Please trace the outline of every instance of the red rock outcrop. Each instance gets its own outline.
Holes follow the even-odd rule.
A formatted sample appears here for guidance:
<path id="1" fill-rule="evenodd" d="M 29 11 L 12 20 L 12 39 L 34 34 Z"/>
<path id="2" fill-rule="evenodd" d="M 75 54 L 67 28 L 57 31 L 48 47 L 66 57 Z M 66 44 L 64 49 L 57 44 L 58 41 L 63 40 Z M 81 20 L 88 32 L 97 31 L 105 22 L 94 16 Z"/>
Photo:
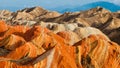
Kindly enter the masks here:
<path id="1" fill-rule="evenodd" d="M 74 44 L 80 40 L 82 39 L 80 38 L 79 37 L 76 33 L 75 33 L 71 31 L 60 31 L 62 32 L 58 32 L 57 35 L 58 35 L 65 39 L 65 40 L 69 45 L 73 45 Z"/>
<path id="2" fill-rule="evenodd" d="M 0 33 L 1 33 L 7 30 L 8 28 L 4 21 L 0 21 Z"/>
<path id="3" fill-rule="evenodd" d="M 77 53 L 77 59 L 79 59 L 78 64 L 81 64 L 78 66 L 85 68 L 93 67 L 96 68 L 119 68 L 120 66 L 120 56 L 119 58 L 120 52 L 120 46 L 115 43 L 110 41 L 106 41 L 105 37 L 104 37 L 101 35 L 93 35 L 89 36 L 88 38 L 86 38 L 79 42 L 74 45 L 75 47 L 76 45 Z"/>
<path id="4" fill-rule="evenodd" d="M 8 67 L 15 68 L 120 68 L 120 46 L 117 44 L 108 40 L 105 36 L 99 34 L 93 35 L 91 35 L 85 38 L 71 46 L 69 45 L 71 44 L 67 44 L 69 41 L 69 35 L 68 38 L 66 33 L 66 38 L 64 38 L 64 32 L 58 33 L 58 35 L 54 33 L 46 28 L 39 26 L 28 27 L 22 26 L 9 26 L 2 22 L 2 24 L 6 25 L 7 29 L 5 30 L 1 30 L 0 33 L 0 35 L 2 31 L 3 35 L 0 36 L 0 68 L 10 68 Z"/>
<path id="5" fill-rule="evenodd" d="M 78 27 L 86 27 L 86 26 L 98 28 L 99 29 L 104 33 L 113 41 L 118 43 L 119 45 L 120 43 L 120 41 L 116 40 L 116 38 L 118 39 L 120 38 L 119 34 L 116 34 L 117 36 L 118 37 L 110 35 L 113 34 L 114 34 L 114 30 L 118 33 L 120 32 L 120 31 L 114 29 L 118 29 L 119 29 L 120 25 L 120 12 L 111 12 L 104 8 L 100 7 L 93 8 L 85 11 L 75 12 L 67 12 L 63 14 L 61 14 L 57 12 L 53 11 L 49 11 L 42 8 L 38 6 L 36 7 L 26 8 L 22 10 L 19 10 L 15 12 L 11 12 L 6 10 L 1 10 L 0 13 L 0 20 L 5 20 L 8 24 L 15 25 L 25 25 L 29 26 L 38 25 L 41 21 L 45 22 L 45 24 L 52 22 L 50 23 L 57 23 L 54 25 L 52 25 L 52 29 L 50 24 L 50 27 L 51 31 L 53 28 L 54 33 L 58 33 L 57 32 L 66 30 L 67 27 L 67 30 L 73 30 Z M 72 22 L 72 26 L 71 24 Z"/>
<path id="6" fill-rule="evenodd" d="M 25 28 L 21 26 L 12 26 L 7 28 L 9 29 L 5 31 L 4 30 L 4 34 L 0 41 L 0 49 L 1 47 L 0 54 L 0 67 L 3 68 L 7 67 L 18 68 L 47 68 L 45 67 L 52 68 L 59 68 L 63 67 L 66 68 L 68 67 L 73 68 L 77 68 L 76 63 L 75 65 L 75 60 L 74 51 L 73 47 L 66 45 L 62 38 L 48 30 L 48 29 L 40 27 L 41 26 L 35 26 L 31 28 L 27 27 Z M 21 28 L 16 28 L 19 27 Z M 69 50 L 70 48 L 70 52 Z M 24 29 L 21 29 L 22 28 Z M 26 29 L 27 28 L 29 29 Z M 69 54 L 70 53 L 72 54 Z M 74 59 L 71 59 L 72 58 Z"/>

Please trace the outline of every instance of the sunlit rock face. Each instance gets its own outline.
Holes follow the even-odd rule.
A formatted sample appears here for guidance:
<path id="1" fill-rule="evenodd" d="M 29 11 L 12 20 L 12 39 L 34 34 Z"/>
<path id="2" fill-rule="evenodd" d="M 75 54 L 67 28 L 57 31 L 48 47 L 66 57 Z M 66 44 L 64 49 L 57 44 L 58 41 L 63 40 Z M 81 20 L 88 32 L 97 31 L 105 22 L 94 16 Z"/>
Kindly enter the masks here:
<path id="1" fill-rule="evenodd" d="M 62 15 L 60 13 L 53 11 L 49 11 L 37 6 L 38 7 L 26 8 L 21 10 L 15 11 L 17 12 L 12 12 L 5 10 L 1 10 L 0 13 L 0 20 L 4 20 L 8 22 L 7 23 L 14 25 L 19 25 L 17 24 L 22 25 L 27 25 L 25 24 L 30 23 L 28 25 L 30 26 L 36 24 L 38 22 L 48 18 L 52 18 Z"/>
<path id="2" fill-rule="evenodd" d="M 10 26 L 9 25 L 8 30 L 4 31 L 0 31 L 5 33 L 0 37 L 1 38 L 0 41 L 0 67 L 5 67 L 9 68 L 10 67 L 15 68 L 13 67 L 20 68 L 47 68 L 45 67 L 52 68 L 59 68 L 63 67 L 66 68 L 68 67 L 73 68 L 77 68 L 75 61 L 74 51 L 74 47 L 72 47 L 65 43 L 68 41 L 64 41 L 64 39 L 59 36 L 55 34 L 49 30 L 40 26 L 36 26 L 29 28 L 31 27 L 21 26 Z"/>
<path id="3" fill-rule="evenodd" d="M 62 31 L 71 30 L 72 32 L 75 28 L 80 27 L 94 27 L 100 30 L 105 34 L 113 41 L 119 44 L 120 44 L 120 41 L 116 40 L 120 38 L 119 34 L 114 34 L 115 32 L 119 33 L 119 30 L 116 29 L 119 29 L 120 25 L 120 14 L 119 10 L 118 12 L 112 12 L 104 8 L 100 7 L 93 8 L 85 11 L 73 12 L 66 12 L 62 14 L 59 13 L 55 11 L 50 11 L 42 8 L 38 6 L 35 7 L 27 8 L 20 10 L 19 10 L 15 12 L 11 12 L 7 10 L 0 10 L 0 20 L 2 20 L 6 21 L 7 24 L 14 25 L 24 25 L 32 27 L 32 26 L 36 25 L 40 25 L 42 21 L 43 22 L 44 22 L 48 29 L 52 30 L 55 33 Z M 51 24 L 48 24 L 49 23 Z M 53 23 L 55 24 L 52 24 Z M 118 36 L 115 36 L 116 35 Z"/>
<path id="4" fill-rule="evenodd" d="M 79 37 L 76 33 L 75 33 L 71 31 L 63 31 L 59 32 L 56 34 L 65 39 L 65 42 L 66 40 L 69 45 L 73 45 L 74 44 L 80 40 L 82 39 L 80 38 Z"/>
<path id="5" fill-rule="evenodd" d="M 115 68 L 120 68 L 120 56 L 119 58 L 120 52 L 120 46 L 117 44 L 111 41 L 104 35 L 100 33 L 96 33 L 90 34 L 84 37 L 80 40 L 77 34 L 71 31 L 63 31 L 59 32 L 56 34 L 50 30 L 44 27 L 40 26 L 31 26 L 33 27 L 25 26 L 19 26 L 21 25 L 14 26 L 6 25 L 4 21 L 0 21 L 1 26 L 0 33 L 0 68 L 10 68 L 8 67 L 15 68 L 112 68 L 117 67 Z M 6 28 L 4 29 L 3 30 L 3 25 Z"/>
<path id="6" fill-rule="evenodd" d="M 102 32 L 98 29 L 91 27 L 77 27 L 79 28 L 75 28 L 73 32 L 75 32 L 79 37 L 80 38 L 82 39 L 89 36 L 89 35 L 93 34 L 97 35 L 98 34 L 104 35 L 102 36 L 106 37 L 107 41 L 108 40 L 110 39 Z"/>
<path id="7" fill-rule="evenodd" d="M 106 41 L 106 38 L 104 36 L 100 35 L 92 35 L 88 36 L 87 38 L 85 38 L 81 41 L 80 41 L 74 45 L 76 47 L 77 51 L 77 56 L 80 61 L 78 61 L 78 65 L 82 68 L 88 68 L 90 67 L 97 68 L 101 67 L 99 68 L 115 68 L 113 67 L 119 68 L 120 66 L 119 61 L 120 57 L 119 59 L 118 57 L 120 53 L 120 46 L 117 44 L 111 41 Z"/>

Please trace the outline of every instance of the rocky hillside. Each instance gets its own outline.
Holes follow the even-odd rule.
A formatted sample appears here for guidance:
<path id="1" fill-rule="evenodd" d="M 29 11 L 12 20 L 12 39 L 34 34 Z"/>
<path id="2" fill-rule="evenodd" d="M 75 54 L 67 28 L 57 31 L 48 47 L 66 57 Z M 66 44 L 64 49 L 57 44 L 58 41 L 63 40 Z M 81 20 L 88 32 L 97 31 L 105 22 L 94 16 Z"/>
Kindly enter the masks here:
<path id="1" fill-rule="evenodd" d="M 98 31 L 97 34 L 94 32 L 88 33 L 86 29 L 90 29 L 92 28 L 83 28 L 79 31 L 81 35 L 77 34 L 76 34 L 73 32 L 69 32 L 63 31 L 65 32 L 59 32 L 56 34 L 44 27 L 38 26 L 32 26 L 34 27 L 15 25 L 17 26 L 11 26 L 4 23 L 6 22 L 0 21 L 0 64 L 0 68 L 10 68 L 8 67 L 15 68 L 58 68 L 115 68 L 113 67 L 118 68 L 120 67 L 120 56 L 119 58 L 120 52 L 120 46 L 117 44 L 111 41 L 103 34 L 99 31 L 95 29 L 92 29 L 93 30 Z M 82 38 L 77 37 L 78 35 L 82 37 Z"/>
<path id="2" fill-rule="evenodd" d="M 104 33 L 113 41 L 118 43 L 119 45 L 120 43 L 120 30 L 119 32 L 120 28 L 119 29 L 120 25 L 120 13 L 118 12 L 114 12 L 114 13 L 107 10 L 101 7 L 97 7 L 89 10 L 77 12 L 72 12 L 74 13 L 67 12 L 63 14 L 61 14 L 57 12 L 53 11 L 49 11 L 44 9 L 40 7 L 35 7 L 31 8 L 26 8 L 22 10 L 18 10 L 17 12 L 12 12 L 5 10 L 1 10 L 0 13 L 0 20 L 4 20 L 8 23 L 6 24 L 15 25 L 25 25 L 30 26 L 37 25 L 41 25 L 48 28 L 48 29 L 56 31 L 54 32 L 56 33 L 60 31 L 68 30 L 72 30 L 72 32 L 75 28 L 79 27 L 77 28 L 86 27 L 93 27 L 99 29 Z"/>
<path id="3" fill-rule="evenodd" d="M 120 68 L 120 22 L 120 14 L 119 12 L 115 12 L 113 13 L 103 8 L 99 7 L 94 8 L 89 10 L 71 13 L 67 12 L 63 14 L 53 11 L 49 11 L 44 9 L 40 7 L 35 7 L 31 8 L 26 8 L 22 10 L 19 10 L 15 12 L 11 12 L 7 10 L 1 10 L 0 13 L 0 68 L 10 68 L 8 67 L 15 68 Z"/>

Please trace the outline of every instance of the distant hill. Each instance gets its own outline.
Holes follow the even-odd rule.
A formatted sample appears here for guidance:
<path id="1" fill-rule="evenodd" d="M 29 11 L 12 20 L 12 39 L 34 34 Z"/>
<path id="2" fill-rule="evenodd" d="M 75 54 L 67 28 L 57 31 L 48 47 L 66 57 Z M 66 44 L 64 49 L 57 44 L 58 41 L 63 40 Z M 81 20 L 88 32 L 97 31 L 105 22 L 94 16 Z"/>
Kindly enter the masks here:
<path id="1" fill-rule="evenodd" d="M 61 13 L 68 12 L 72 12 L 81 11 L 88 10 L 92 8 L 94 8 L 98 6 L 99 6 L 111 11 L 111 12 L 115 12 L 119 10 L 120 10 L 120 6 L 115 4 L 103 1 L 98 1 L 100 2 L 94 2 L 87 4 L 80 6 L 82 5 L 73 6 L 69 5 L 61 6 L 54 8 L 45 8 L 45 9 L 53 11 L 56 11 Z M 0 7 L 0 10 L 7 10 L 14 11 L 14 12 L 21 9 L 25 8 L 27 7 L 17 7 L 13 6 L 15 7 L 5 6 L 7 7 Z"/>
<path id="2" fill-rule="evenodd" d="M 119 10 L 120 10 L 120 6 L 118 5 L 116 5 L 112 3 L 101 1 L 97 2 L 95 2 L 84 5 L 80 6 L 79 5 L 77 6 L 68 6 L 70 7 L 64 6 L 65 7 L 61 6 L 63 7 L 58 7 L 54 9 L 51 9 L 57 11 L 61 13 L 68 12 L 74 12 L 79 11 L 86 10 L 97 7 L 98 6 L 102 7 L 111 11 L 111 12 L 115 12 Z"/>

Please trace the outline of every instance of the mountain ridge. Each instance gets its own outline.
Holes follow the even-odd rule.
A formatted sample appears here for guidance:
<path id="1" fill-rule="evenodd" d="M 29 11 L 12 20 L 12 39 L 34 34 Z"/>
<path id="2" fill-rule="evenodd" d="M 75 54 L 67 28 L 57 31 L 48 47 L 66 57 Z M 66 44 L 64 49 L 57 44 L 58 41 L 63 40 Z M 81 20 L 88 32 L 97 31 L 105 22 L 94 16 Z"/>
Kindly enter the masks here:
<path id="1" fill-rule="evenodd" d="M 67 12 L 71 12 L 82 11 L 88 10 L 92 8 L 94 8 L 98 6 L 102 7 L 110 11 L 115 12 L 119 10 L 120 10 L 120 6 L 109 2 L 101 1 L 97 1 L 99 2 L 94 2 L 83 5 L 72 6 L 66 7 L 65 6 L 61 9 L 58 9 L 61 7 L 54 8 L 51 10 L 55 10 L 61 13 Z M 115 8 L 114 9 L 114 7 L 115 7 Z"/>
<path id="2" fill-rule="evenodd" d="M 96 7 L 99 6 L 111 11 L 111 12 L 115 12 L 119 10 L 120 10 L 120 6 L 113 3 L 108 2 L 104 1 L 97 1 L 99 2 L 94 2 L 83 5 L 79 5 L 73 6 L 70 5 L 60 6 L 52 8 L 44 8 L 47 10 L 61 12 L 59 13 L 72 12 L 83 11 L 91 9 Z M 0 10 L 9 10 L 13 12 L 17 12 L 15 11 L 20 10 L 26 7 L 16 7 L 15 6 L 13 7 L 8 6 L 6 7 L 0 7 Z M 31 8 L 29 7 L 27 7 L 27 8 Z M 39 5 L 38 4 L 38 6 L 39 6 Z M 114 9 L 114 7 L 115 7 L 115 8 Z"/>

